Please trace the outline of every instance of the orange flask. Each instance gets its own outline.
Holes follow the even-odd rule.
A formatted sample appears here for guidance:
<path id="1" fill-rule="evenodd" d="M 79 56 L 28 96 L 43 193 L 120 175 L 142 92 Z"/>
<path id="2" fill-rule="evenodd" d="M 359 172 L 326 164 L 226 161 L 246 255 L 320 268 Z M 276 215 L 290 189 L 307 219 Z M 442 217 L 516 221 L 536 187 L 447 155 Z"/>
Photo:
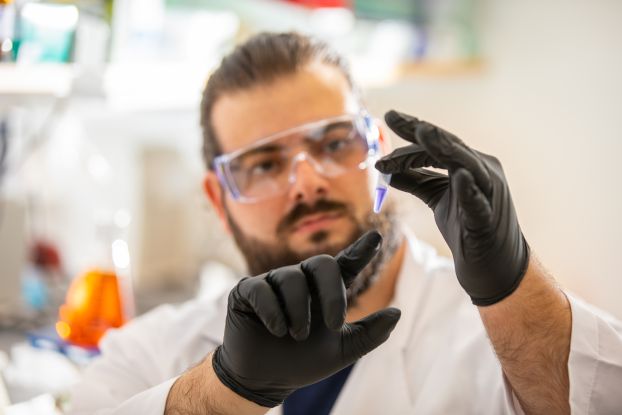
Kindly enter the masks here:
<path id="1" fill-rule="evenodd" d="M 122 326 L 125 320 L 117 275 L 113 272 L 99 269 L 93 269 L 80 276 L 73 281 L 67 293 L 65 303 L 59 308 L 59 320 L 56 324 L 56 331 L 62 339 L 74 344 L 85 347 L 97 347 L 99 340 L 109 328 L 114 328 Z"/>

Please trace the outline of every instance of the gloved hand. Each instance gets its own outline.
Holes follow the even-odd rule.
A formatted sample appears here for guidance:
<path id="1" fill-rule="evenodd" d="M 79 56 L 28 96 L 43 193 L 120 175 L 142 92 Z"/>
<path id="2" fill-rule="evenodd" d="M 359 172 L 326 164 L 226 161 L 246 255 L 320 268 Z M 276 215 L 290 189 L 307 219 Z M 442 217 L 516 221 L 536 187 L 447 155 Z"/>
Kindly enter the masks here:
<path id="1" fill-rule="evenodd" d="M 405 114 L 390 110 L 385 116 L 386 123 L 394 132 L 412 144 L 395 150 L 376 162 L 376 168 L 383 173 L 392 173 L 391 186 L 410 193 L 420 198 L 433 210 L 437 226 L 452 252 L 457 275 L 461 285 L 470 296 L 474 305 L 483 306 L 493 304 L 510 295 L 518 286 L 526 271 L 529 259 L 529 247 L 521 231 L 504 174 L 500 162 L 495 158 L 470 148 L 454 135 L 434 125 Z M 434 167 L 448 170 L 448 175 L 426 170 L 421 167 Z"/>
<path id="2" fill-rule="evenodd" d="M 382 238 L 378 232 L 370 231 L 336 256 L 322 255 L 312 257 L 297 265 L 282 267 L 262 275 L 241 280 L 229 295 L 228 310 L 223 344 L 214 353 L 212 363 L 215 372 L 221 381 L 237 394 L 262 406 L 271 407 L 281 404 L 288 395 L 298 388 L 314 383 L 346 367 L 387 340 L 400 317 L 400 310 L 393 308 L 384 309 L 354 323 L 345 323 L 346 309 L 346 288 L 378 251 Z"/>

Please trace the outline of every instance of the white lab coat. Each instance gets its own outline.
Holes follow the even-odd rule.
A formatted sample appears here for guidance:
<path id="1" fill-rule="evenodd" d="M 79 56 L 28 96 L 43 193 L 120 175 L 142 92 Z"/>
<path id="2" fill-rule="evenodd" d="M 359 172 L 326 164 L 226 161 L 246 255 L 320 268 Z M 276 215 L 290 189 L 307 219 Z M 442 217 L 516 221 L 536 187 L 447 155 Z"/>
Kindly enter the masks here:
<path id="1" fill-rule="evenodd" d="M 457 282 L 451 261 L 437 255 L 433 249 L 419 241 L 406 231 L 409 246 L 398 279 L 393 305 L 402 310 L 402 317 L 388 341 L 356 363 L 339 396 L 331 413 L 335 415 L 399 414 L 522 414 L 521 410 L 494 354 L 477 311 Z M 170 387 L 178 375 L 201 360 L 221 342 L 224 328 L 227 295 L 224 291 L 218 301 L 194 300 L 179 307 L 163 306 L 108 334 L 101 343 L 102 356 L 85 371 L 83 379 L 73 390 L 73 414 L 162 414 Z M 572 312 L 572 333 L 569 363 L 571 409 L 573 414 L 622 414 L 622 323 L 570 296 Z M 280 414 L 280 408 L 274 408 L 269 415 Z"/>

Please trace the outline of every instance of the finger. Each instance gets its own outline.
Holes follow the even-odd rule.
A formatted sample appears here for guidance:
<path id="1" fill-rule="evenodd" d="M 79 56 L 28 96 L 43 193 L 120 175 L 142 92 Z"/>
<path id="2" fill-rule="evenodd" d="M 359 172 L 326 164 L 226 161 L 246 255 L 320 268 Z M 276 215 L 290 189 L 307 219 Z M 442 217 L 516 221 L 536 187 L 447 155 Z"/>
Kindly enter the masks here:
<path id="1" fill-rule="evenodd" d="M 485 194 L 489 195 L 492 189 L 490 175 L 481 158 L 458 138 L 454 135 L 432 124 L 425 122 L 420 122 L 417 126 L 415 133 L 421 145 L 428 153 L 432 157 L 448 167 L 451 173 L 459 168 L 464 168 L 472 174 L 478 186 L 483 190 Z"/>
<path id="2" fill-rule="evenodd" d="M 473 231 L 480 231 L 489 227 L 492 221 L 492 209 L 488 200 L 476 184 L 474 179 L 470 172 L 464 169 L 458 169 L 452 177 L 452 187 L 456 193 L 461 210 L 461 218 L 466 229 Z"/>
<path id="3" fill-rule="evenodd" d="M 238 284 L 237 289 L 238 295 L 253 311 L 262 322 L 269 332 L 278 337 L 284 337 L 287 333 L 287 325 L 285 316 L 282 311 L 277 296 L 265 279 L 259 276 L 247 278 L 243 280 Z"/>
<path id="4" fill-rule="evenodd" d="M 374 349 L 386 341 L 395 327 L 401 316 L 401 311 L 396 308 L 386 308 L 370 315 L 354 323 L 348 324 L 348 330 L 343 340 L 343 346 L 344 360 L 348 363 L 353 362 Z"/>
<path id="5" fill-rule="evenodd" d="M 389 110 L 385 115 L 385 122 L 389 128 L 402 138 L 412 143 L 418 143 L 415 133 L 415 126 L 420 122 L 417 118 L 410 115 L 393 110 Z"/>
<path id="6" fill-rule="evenodd" d="M 362 235 L 359 239 L 336 255 L 335 260 L 339 265 L 344 284 L 346 288 L 350 286 L 353 281 L 356 277 L 377 253 L 382 243 L 382 237 L 380 233 L 374 230 L 371 230 Z"/>
<path id="7" fill-rule="evenodd" d="M 333 257 L 326 255 L 320 255 L 307 259 L 301 263 L 301 267 L 315 289 L 325 324 L 329 329 L 338 330 L 344 325 L 347 308 L 346 289 L 343 282 L 339 266 Z"/>
<path id="8" fill-rule="evenodd" d="M 405 172 L 393 174 L 390 182 L 390 186 L 402 191 L 410 193 L 416 196 L 433 209 L 441 198 L 446 192 L 449 186 L 449 179 L 447 175 L 423 169 L 416 169 Z"/>
<path id="9" fill-rule="evenodd" d="M 389 154 L 379 159 L 375 164 L 376 168 L 383 173 L 388 174 L 392 174 L 400 172 L 405 172 L 412 168 L 431 167 L 446 168 L 446 166 L 428 154 L 428 153 L 424 148 L 416 144 L 411 145 L 399 148 L 393 151 Z"/>
<path id="10" fill-rule="evenodd" d="M 267 275 L 266 280 L 276 294 L 278 298 L 283 306 L 288 323 L 290 336 L 298 341 L 305 340 L 308 336 L 310 332 L 311 315 L 310 306 L 311 299 L 306 276 L 302 271 L 299 266 L 287 266 L 271 272 Z"/>

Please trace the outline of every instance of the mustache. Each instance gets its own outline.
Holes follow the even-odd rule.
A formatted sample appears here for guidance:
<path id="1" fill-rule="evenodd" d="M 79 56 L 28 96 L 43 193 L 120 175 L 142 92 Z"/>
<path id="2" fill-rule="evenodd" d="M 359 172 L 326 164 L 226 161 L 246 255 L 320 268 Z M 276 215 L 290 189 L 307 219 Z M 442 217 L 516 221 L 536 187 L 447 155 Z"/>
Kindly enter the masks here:
<path id="1" fill-rule="evenodd" d="M 277 234 L 282 234 L 294 225 L 298 221 L 305 216 L 313 214 L 329 212 L 338 212 L 347 213 L 348 209 L 347 205 L 343 203 L 324 199 L 321 199 L 312 206 L 307 204 L 302 203 L 295 206 L 279 223 L 277 227 Z"/>

